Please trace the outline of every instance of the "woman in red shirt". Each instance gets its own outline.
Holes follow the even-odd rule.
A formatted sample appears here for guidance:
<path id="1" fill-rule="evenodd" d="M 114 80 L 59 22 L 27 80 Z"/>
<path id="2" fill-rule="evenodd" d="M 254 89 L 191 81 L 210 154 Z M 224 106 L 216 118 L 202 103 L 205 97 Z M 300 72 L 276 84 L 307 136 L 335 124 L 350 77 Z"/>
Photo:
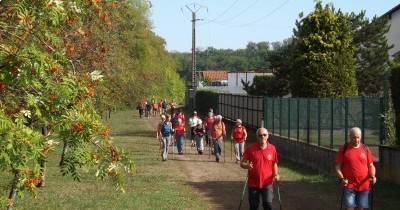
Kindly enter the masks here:
<path id="1" fill-rule="evenodd" d="M 242 158 L 245 146 L 245 142 L 247 138 L 247 133 L 246 129 L 242 124 L 242 123 L 241 119 L 237 119 L 234 127 L 232 130 L 231 136 L 231 140 L 234 144 L 235 153 L 236 163 L 238 163 Z"/>
<path id="2" fill-rule="evenodd" d="M 186 130 L 185 131 L 185 126 L 181 118 L 179 118 L 177 119 L 177 123 L 174 127 L 175 136 L 178 153 L 179 155 L 183 155 L 183 150 L 185 134 Z"/>

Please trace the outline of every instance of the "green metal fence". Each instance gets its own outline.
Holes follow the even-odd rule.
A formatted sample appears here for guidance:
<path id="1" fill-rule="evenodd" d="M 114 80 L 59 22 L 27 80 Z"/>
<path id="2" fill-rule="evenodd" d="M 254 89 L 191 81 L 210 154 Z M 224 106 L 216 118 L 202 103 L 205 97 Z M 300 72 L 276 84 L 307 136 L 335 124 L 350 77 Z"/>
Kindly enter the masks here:
<path id="1" fill-rule="evenodd" d="M 377 145 L 382 144 L 383 138 L 383 123 L 381 117 L 384 109 L 383 104 L 383 99 L 378 97 L 360 97 L 333 99 L 334 98 L 274 98 L 264 97 L 264 122 L 265 126 L 271 133 L 292 139 L 329 148 L 337 148 L 348 140 L 348 130 L 355 126 L 360 127 L 363 135 L 362 141 L 369 145 Z"/>

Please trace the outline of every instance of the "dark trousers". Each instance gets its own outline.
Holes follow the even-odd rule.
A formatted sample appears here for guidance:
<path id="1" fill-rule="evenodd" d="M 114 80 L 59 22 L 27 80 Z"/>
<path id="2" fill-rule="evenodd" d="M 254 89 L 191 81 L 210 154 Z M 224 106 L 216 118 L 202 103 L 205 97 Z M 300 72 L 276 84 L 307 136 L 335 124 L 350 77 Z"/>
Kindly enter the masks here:
<path id="1" fill-rule="evenodd" d="M 261 189 L 252 187 L 248 187 L 249 197 L 250 210 L 257 210 L 259 205 L 259 199 L 261 195 L 263 209 L 266 210 L 271 210 L 273 209 L 272 205 L 273 195 L 273 189 L 272 185 L 268 185 Z"/>

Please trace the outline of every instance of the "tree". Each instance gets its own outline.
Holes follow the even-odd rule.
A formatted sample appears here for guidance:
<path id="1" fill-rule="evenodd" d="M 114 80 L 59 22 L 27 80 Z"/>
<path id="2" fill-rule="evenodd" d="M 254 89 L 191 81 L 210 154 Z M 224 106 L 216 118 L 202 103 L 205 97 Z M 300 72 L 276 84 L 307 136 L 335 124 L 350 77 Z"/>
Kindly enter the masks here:
<path id="1" fill-rule="evenodd" d="M 398 58 L 397 58 L 392 68 L 391 69 L 391 74 L 390 81 L 392 102 L 395 116 L 395 125 L 396 137 L 396 141 L 397 145 L 400 145 L 400 63 L 400 59 Z"/>
<path id="2" fill-rule="evenodd" d="M 388 51 L 391 47 L 387 43 L 386 35 L 389 30 L 388 19 L 385 17 L 374 17 L 371 22 L 365 18 L 365 11 L 364 11 L 357 15 L 352 13 L 348 16 L 353 25 L 352 25 L 354 36 L 353 43 L 356 48 L 354 56 L 356 63 L 356 73 L 358 90 L 361 95 L 383 95 L 384 77 L 389 67 L 389 58 Z"/>
<path id="3" fill-rule="evenodd" d="M 114 181 L 118 189 L 123 190 L 121 185 L 123 173 L 130 173 L 133 168 L 133 163 L 122 149 L 115 147 L 109 136 L 109 128 L 103 124 L 95 108 L 95 88 L 103 78 L 100 71 L 90 68 L 90 63 L 104 60 L 100 59 L 93 60 L 88 57 L 82 57 L 83 70 L 79 71 L 73 59 L 73 54 L 69 54 L 73 46 L 62 40 L 69 32 L 74 31 L 78 35 L 68 40 L 86 43 L 77 40 L 84 39 L 85 32 L 79 24 L 74 25 L 69 28 L 64 25 L 69 25 L 72 20 L 87 15 L 91 16 L 91 11 L 98 11 L 101 6 L 95 2 L 77 1 L 72 2 L 27 0 L 22 1 L 2 0 L 0 4 L 0 112 L 0 170 L 10 173 L 10 193 L 8 197 L 0 199 L 0 205 L 11 210 L 17 194 L 27 191 L 34 193 L 37 186 L 44 181 L 44 172 L 46 159 L 50 151 L 57 145 L 56 140 L 68 142 L 69 150 L 65 154 L 65 163 L 62 168 L 63 174 L 70 174 L 75 179 L 80 180 L 80 174 L 90 168 L 97 167 L 95 175 L 100 178 L 109 178 Z"/>
<path id="4" fill-rule="evenodd" d="M 340 11 L 335 13 L 333 6 L 326 5 L 322 7 L 321 2 L 317 2 L 314 11 L 304 18 L 296 22 L 297 29 L 294 29 L 294 53 L 295 59 L 293 68 L 291 74 L 291 91 L 294 96 L 303 97 L 341 97 L 357 95 L 357 91 L 354 61 L 352 57 L 354 53 L 354 48 L 352 44 L 352 37 L 351 24 Z"/>

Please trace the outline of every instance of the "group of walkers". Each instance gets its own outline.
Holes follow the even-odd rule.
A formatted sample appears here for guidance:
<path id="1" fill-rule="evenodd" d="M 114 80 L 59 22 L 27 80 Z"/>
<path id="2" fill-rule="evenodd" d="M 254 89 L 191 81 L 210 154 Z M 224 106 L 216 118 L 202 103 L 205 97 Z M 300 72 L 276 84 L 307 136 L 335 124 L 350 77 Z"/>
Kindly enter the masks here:
<path id="1" fill-rule="evenodd" d="M 171 113 L 171 115 L 175 112 L 176 104 L 175 100 L 171 100 L 171 103 L 168 104 L 166 99 L 162 99 L 157 102 L 154 98 L 149 101 L 150 100 L 145 99 L 137 103 L 136 109 L 138 110 L 140 118 L 145 118 L 156 117 L 159 113 L 159 115 L 164 114 L 166 113 L 168 108 L 170 109 Z"/>
<path id="2" fill-rule="evenodd" d="M 221 115 L 214 116 L 213 109 L 210 109 L 204 121 L 199 117 L 197 112 L 193 111 L 192 115 L 188 120 L 188 124 L 190 128 L 190 135 L 191 147 L 195 147 L 199 155 L 203 155 L 205 147 L 209 146 L 209 152 L 215 156 L 216 162 L 219 162 L 224 148 L 224 143 L 223 139 L 227 136 L 225 124 L 222 119 Z M 185 118 L 181 109 L 178 113 L 173 113 L 172 116 L 161 114 L 161 121 L 158 125 L 157 130 L 157 137 L 160 141 L 160 148 L 163 162 L 167 160 L 168 150 L 168 146 L 175 144 L 179 155 L 183 155 L 184 141 L 186 132 L 185 127 Z M 237 119 L 231 133 L 231 140 L 234 145 L 236 163 L 239 163 L 243 155 L 245 146 L 245 142 L 247 138 L 247 132 L 245 126 L 242 125 L 241 119 Z"/>
<path id="3" fill-rule="evenodd" d="M 259 128 L 256 132 L 256 142 L 249 144 L 245 149 L 245 143 L 247 139 L 247 132 L 245 126 L 242 125 L 241 119 L 237 119 L 231 133 L 230 139 L 234 145 L 236 163 L 240 162 L 240 167 L 248 170 L 245 189 L 247 186 L 248 192 L 248 199 L 251 210 L 258 209 L 261 196 L 261 202 L 264 209 L 269 210 L 273 209 L 272 203 L 273 197 L 273 186 L 274 182 L 279 182 L 280 178 L 278 171 L 278 156 L 275 146 L 268 141 L 269 135 L 267 128 Z M 343 207 L 348 210 L 357 210 L 369 208 L 369 195 L 373 185 L 376 183 L 375 168 L 373 163 L 374 158 L 369 148 L 361 143 L 361 131 L 359 127 L 355 127 L 350 130 L 348 143 L 340 147 L 336 155 L 335 168 L 336 173 L 339 178 L 339 184 L 343 187 L 341 200 L 340 209 Z M 211 147 L 217 163 L 219 162 L 223 149 L 223 140 L 226 136 L 226 129 L 221 115 L 214 116 L 213 110 L 211 108 L 203 122 L 195 110 L 189 120 L 191 146 L 196 148 L 199 155 L 203 155 L 204 147 L 203 139 L 205 141 L 205 145 Z M 177 113 L 172 113 L 172 116 L 162 114 L 160 122 L 157 129 L 157 137 L 160 141 L 161 156 L 163 161 L 167 161 L 168 151 L 168 146 L 174 145 L 172 138 L 174 134 L 178 153 L 183 156 L 183 150 L 185 134 L 185 119 L 182 110 Z"/>

